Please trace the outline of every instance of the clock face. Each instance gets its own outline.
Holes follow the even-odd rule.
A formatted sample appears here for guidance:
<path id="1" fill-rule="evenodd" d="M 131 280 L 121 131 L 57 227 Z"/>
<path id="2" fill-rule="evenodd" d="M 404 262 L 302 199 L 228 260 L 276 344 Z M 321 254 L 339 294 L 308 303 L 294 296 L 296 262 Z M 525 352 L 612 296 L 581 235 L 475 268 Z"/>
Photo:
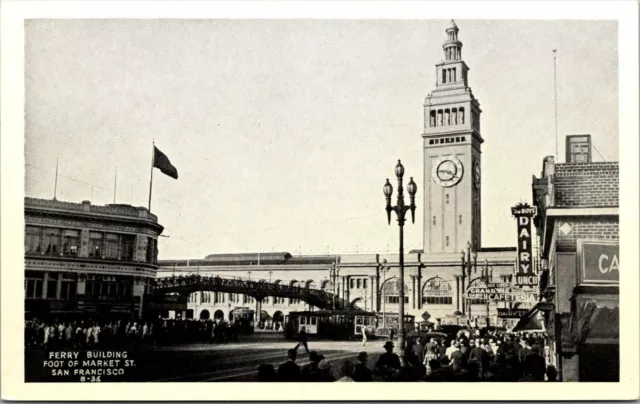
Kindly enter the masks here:
<path id="1" fill-rule="evenodd" d="M 474 164 L 474 181 L 476 188 L 480 189 L 481 179 L 481 174 L 480 163 L 478 159 L 475 159 Z"/>
<path id="2" fill-rule="evenodd" d="M 444 156 L 434 161 L 432 172 L 432 177 L 435 182 L 444 187 L 450 187 L 456 185 L 461 180 L 463 173 L 463 167 L 461 162 L 454 156 Z"/>

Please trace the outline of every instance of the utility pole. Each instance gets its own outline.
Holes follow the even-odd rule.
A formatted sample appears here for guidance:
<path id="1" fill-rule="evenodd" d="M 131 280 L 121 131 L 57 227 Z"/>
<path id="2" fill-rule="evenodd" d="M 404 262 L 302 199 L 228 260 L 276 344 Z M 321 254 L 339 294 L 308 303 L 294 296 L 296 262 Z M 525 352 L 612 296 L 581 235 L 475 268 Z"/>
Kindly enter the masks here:
<path id="1" fill-rule="evenodd" d="M 558 119 L 557 114 L 558 116 L 557 107 L 557 88 L 556 65 L 556 55 L 557 49 L 553 49 L 554 71 L 554 93 L 555 115 L 555 163 L 557 164 L 559 163 L 558 156 Z"/>

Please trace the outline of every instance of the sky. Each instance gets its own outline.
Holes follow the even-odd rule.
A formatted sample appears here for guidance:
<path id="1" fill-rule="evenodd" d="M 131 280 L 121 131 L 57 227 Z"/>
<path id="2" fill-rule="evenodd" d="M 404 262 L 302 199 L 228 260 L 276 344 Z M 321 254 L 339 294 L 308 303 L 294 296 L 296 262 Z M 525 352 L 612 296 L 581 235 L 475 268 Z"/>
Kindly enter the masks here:
<path id="1" fill-rule="evenodd" d="M 40 20 L 25 22 L 25 196 L 52 199 L 58 158 L 57 199 L 76 202 L 87 200 L 99 205 L 113 203 L 115 171 L 117 166 L 116 202 L 146 207 L 148 203 L 152 142 L 168 156 L 180 174 L 177 181 L 155 170 L 151 210 L 166 229 L 159 243 L 160 259 L 199 258 L 212 253 L 283 251 L 312 254 L 398 251 L 398 226 L 387 224 L 382 187 L 386 178 L 393 178 L 396 161 L 401 158 L 407 175 L 420 185 L 425 175 L 422 158 L 423 101 L 435 84 L 435 64 L 445 58 L 442 49 L 449 20 Z M 515 230 L 509 207 L 531 199 L 531 175 L 540 176 L 543 157 L 555 154 L 553 49 L 557 49 L 558 152 L 564 157 L 564 135 L 591 133 L 594 146 L 593 161 L 618 161 L 618 38 L 616 21 L 556 20 L 457 20 L 463 59 L 470 68 L 469 84 L 482 109 L 482 247 L 516 246 Z M 422 249 L 423 194 L 418 188 L 416 223 L 405 225 L 405 249 Z"/>

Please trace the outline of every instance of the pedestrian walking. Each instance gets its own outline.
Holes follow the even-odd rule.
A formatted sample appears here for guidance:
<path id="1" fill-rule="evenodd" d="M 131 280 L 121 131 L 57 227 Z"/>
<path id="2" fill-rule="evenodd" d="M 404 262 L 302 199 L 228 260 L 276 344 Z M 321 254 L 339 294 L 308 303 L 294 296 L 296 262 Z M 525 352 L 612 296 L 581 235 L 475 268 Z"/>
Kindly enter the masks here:
<path id="1" fill-rule="evenodd" d="M 364 326 L 363 325 L 361 329 L 362 337 L 362 345 L 363 347 L 366 346 L 367 340 L 367 328 Z"/>
<path id="2" fill-rule="evenodd" d="M 304 327 L 301 327 L 299 334 L 299 341 L 297 345 L 295 346 L 294 350 L 297 350 L 302 345 L 305 349 L 307 354 L 309 354 L 308 343 L 308 337 Z"/>

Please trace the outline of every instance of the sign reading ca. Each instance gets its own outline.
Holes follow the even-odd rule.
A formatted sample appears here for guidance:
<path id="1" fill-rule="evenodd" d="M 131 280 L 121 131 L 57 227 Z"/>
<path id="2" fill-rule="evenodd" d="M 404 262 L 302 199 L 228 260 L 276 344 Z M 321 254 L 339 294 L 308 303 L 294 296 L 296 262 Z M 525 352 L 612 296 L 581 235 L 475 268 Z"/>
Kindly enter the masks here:
<path id="1" fill-rule="evenodd" d="M 580 263 L 578 280 L 580 285 L 610 285 L 615 286 L 619 285 L 619 273 L 620 269 L 619 252 L 619 242 L 606 240 L 598 241 L 590 241 L 578 240 L 578 250 L 580 253 Z"/>

